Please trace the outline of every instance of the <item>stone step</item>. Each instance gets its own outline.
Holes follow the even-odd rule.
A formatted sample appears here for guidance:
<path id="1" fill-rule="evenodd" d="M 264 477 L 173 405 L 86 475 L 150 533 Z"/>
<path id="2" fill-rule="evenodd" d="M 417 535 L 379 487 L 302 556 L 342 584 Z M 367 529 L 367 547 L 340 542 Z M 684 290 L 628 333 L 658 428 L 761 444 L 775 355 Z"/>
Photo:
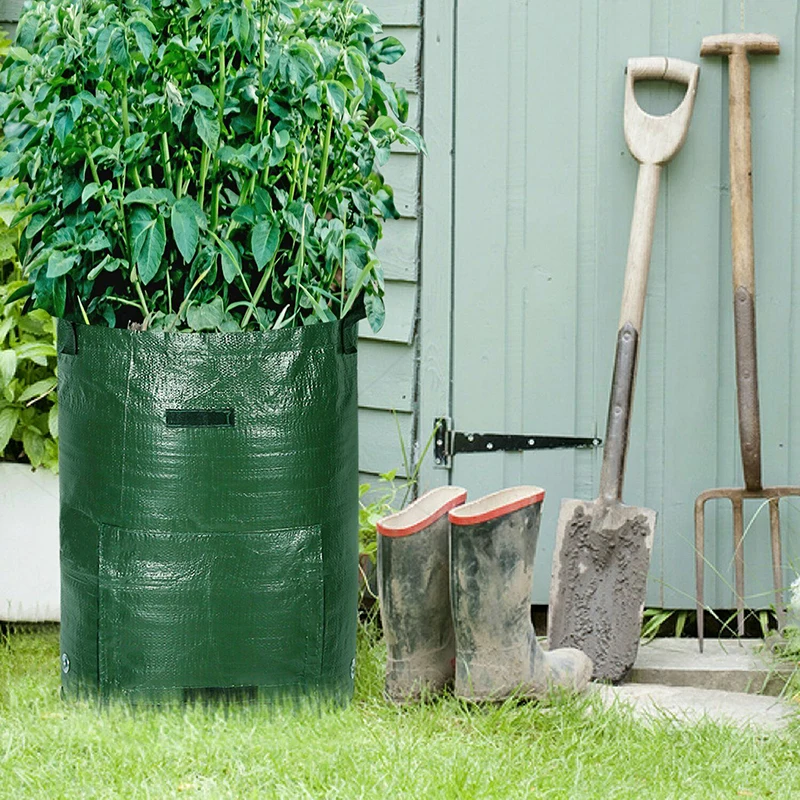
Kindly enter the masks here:
<path id="1" fill-rule="evenodd" d="M 682 687 L 692 687 L 736 693 L 779 696 L 790 678 L 800 665 L 776 660 L 759 639 L 705 639 L 704 652 L 700 654 L 697 639 L 658 638 L 640 646 L 636 662 L 628 678 L 630 683 Z"/>
<path id="2" fill-rule="evenodd" d="M 619 686 L 592 684 L 592 691 L 598 693 L 606 707 L 618 704 L 630 709 L 636 717 L 647 720 L 668 720 L 681 724 L 692 724 L 705 720 L 709 720 L 742 728 L 752 728 L 762 731 L 783 731 L 800 708 L 797 703 L 768 696 L 681 686 L 667 686 L 652 684 L 625 683 Z"/>

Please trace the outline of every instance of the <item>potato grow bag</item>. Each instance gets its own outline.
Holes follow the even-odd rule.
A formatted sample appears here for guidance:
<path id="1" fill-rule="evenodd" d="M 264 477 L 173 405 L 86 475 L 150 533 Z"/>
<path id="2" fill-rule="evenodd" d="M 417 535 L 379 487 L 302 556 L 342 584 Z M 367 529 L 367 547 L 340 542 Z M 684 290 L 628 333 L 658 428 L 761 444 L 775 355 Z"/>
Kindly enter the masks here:
<path id="1" fill-rule="evenodd" d="M 235 695 L 254 699 L 279 695 L 348 698 L 352 695 L 357 613 L 358 500 L 356 315 L 343 321 L 280 331 L 203 334 L 140 332 L 58 322 L 62 586 L 61 665 L 64 696 L 89 693 L 161 701 Z"/>

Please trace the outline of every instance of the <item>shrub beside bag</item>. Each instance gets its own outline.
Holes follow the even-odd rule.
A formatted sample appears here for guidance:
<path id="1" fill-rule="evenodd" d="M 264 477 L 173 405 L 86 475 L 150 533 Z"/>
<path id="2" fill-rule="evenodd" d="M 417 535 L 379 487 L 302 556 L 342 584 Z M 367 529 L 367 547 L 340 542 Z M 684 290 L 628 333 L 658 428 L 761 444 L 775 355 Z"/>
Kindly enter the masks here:
<path id="1" fill-rule="evenodd" d="M 357 422 L 357 314 L 343 321 L 275 331 L 203 334 L 140 332 L 58 322 L 62 601 L 61 650 L 62 684 L 66 697 L 87 691 L 107 696 L 170 700 L 234 693 L 249 697 L 328 695 L 346 699 L 352 695 L 357 609 L 358 453 Z"/>

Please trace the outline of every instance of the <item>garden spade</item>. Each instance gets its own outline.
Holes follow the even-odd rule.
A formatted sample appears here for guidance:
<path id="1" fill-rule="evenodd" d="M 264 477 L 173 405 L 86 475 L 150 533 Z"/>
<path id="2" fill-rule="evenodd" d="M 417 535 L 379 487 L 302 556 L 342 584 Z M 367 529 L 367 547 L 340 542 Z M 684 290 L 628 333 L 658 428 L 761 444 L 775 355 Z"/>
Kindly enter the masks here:
<path id="1" fill-rule="evenodd" d="M 629 150 L 640 164 L 631 229 L 598 499 L 591 501 L 563 499 L 559 516 L 550 595 L 548 627 L 550 648 L 577 647 L 594 661 L 594 679 L 621 681 L 632 667 L 638 650 L 646 585 L 656 521 L 655 510 L 622 504 L 622 492 L 637 362 L 653 238 L 661 167 L 672 159 L 686 139 L 695 99 L 700 67 L 688 62 L 664 57 L 630 58 L 627 67 L 624 113 L 624 133 Z M 637 80 L 663 80 L 686 84 L 686 94 L 678 107 L 666 116 L 651 116 L 642 110 L 635 99 L 634 85 Z"/>

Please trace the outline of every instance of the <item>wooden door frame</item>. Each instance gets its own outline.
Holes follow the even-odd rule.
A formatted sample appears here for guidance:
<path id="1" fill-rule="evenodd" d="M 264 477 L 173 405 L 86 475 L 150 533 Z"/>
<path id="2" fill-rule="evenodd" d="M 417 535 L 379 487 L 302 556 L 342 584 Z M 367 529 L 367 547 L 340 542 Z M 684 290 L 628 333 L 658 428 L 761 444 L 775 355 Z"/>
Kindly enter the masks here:
<path id="1" fill-rule="evenodd" d="M 428 150 L 422 169 L 419 332 L 417 448 L 424 447 L 431 433 L 434 419 L 444 414 L 449 415 L 452 407 L 452 300 L 454 267 L 453 254 L 454 233 L 453 190 L 455 158 L 454 112 L 456 67 L 456 20 L 458 0 L 429 0 L 424 4 L 422 70 L 422 127 Z M 422 492 L 450 482 L 450 471 L 436 468 L 430 450 L 421 464 L 418 489 Z"/>

